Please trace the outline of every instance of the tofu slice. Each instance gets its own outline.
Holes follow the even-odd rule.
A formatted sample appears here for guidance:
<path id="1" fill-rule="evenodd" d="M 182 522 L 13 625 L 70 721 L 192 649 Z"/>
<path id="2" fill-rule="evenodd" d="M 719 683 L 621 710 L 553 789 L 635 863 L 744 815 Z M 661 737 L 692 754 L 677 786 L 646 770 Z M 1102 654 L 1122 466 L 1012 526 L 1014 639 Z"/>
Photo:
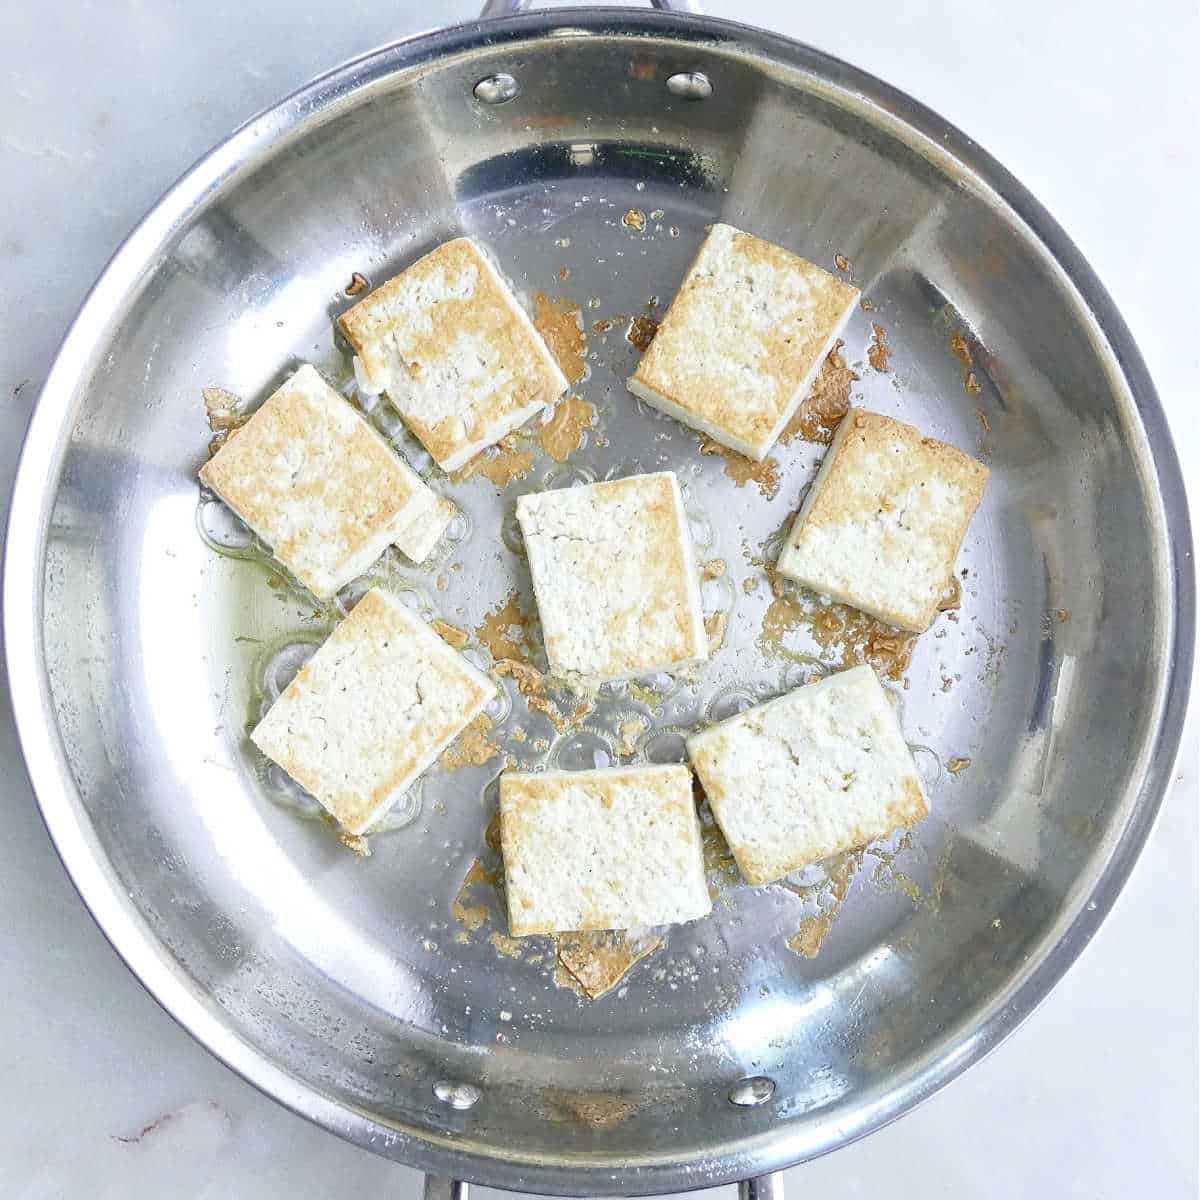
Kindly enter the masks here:
<path id="1" fill-rule="evenodd" d="M 785 249 L 724 224 L 713 225 L 647 351 L 626 386 L 640 399 L 750 459 L 763 460 L 809 391 L 824 360 L 844 328 L 861 294 L 856 288 Z"/>
<path id="2" fill-rule="evenodd" d="M 317 597 L 324 600 L 369 568 L 391 542 L 416 562 L 422 562 L 457 510 L 434 492 L 394 452 L 388 444 L 310 364 L 301 366 L 250 418 L 200 470 L 200 478 L 271 548 L 276 558 Z"/>
<path id="3" fill-rule="evenodd" d="M 486 255 L 474 241 L 460 237 L 438 247 L 375 290 L 339 318 L 339 323 L 357 354 L 356 373 L 365 391 L 386 394 L 410 429 L 445 471 L 458 470 L 477 454 L 563 395 L 569 384 L 534 326 Z"/>
<path id="4" fill-rule="evenodd" d="M 419 563 L 426 559 L 450 524 L 458 514 L 458 508 L 450 501 L 429 490 L 434 499 L 433 508 L 424 508 L 414 516 L 413 520 L 399 529 L 393 538 L 393 543 L 413 561 Z"/>
<path id="5" fill-rule="evenodd" d="M 708 658 L 697 566 L 678 482 L 674 473 L 665 472 L 521 496 L 517 502 L 517 518 L 523 534 L 551 672 L 559 677 L 589 684 L 684 667 Z"/>
<path id="6" fill-rule="evenodd" d="M 777 561 L 781 575 L 905 630 L 922 632 L 931 624 L 971 518 L 980 503 L 989 469 L 955 447 L 923 436 L 915 427 L 863 409 L 851 409 L 841 422 Z"/>
<path id="7" fill-rule="evenodd" d="M 691 921 L 712 911 L 705 879 L 700 829 L 693 798 L 691 772 L 681 763 L 574 772 L 504 773 L 500 781 L 501 834 L 511 935 L 518 935 L 633 928 Z"/>
<path id="8" fill-rule="evenodd" d="M 300 671 L 250 736 L 254 744 L 321 802 L 345 830 L 355 835 L 366 831 L 466 727 L 496 693 L 495 685 L 388 592 L 378 588 L 369 591 Z"/>
<path id="9" fill-rule="evenodd" d="M 688 755 L 742 874 L 752 884 L 767 884 L 798 868 L 912 825 L 929 811 L 922 784 L 894 712 L 871 667 L 859 666 L 823 679 L 727 719 L 687 739 Z"/>

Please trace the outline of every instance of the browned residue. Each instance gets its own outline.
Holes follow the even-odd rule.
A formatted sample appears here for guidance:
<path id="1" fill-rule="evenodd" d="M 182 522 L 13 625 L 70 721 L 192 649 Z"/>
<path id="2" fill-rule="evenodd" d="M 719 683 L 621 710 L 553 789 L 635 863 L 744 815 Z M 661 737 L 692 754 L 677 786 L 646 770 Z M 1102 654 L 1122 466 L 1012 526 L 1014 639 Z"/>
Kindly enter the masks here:
<path id="1" fill-rule="evenodd" d="M 820 915 L 807 918 L 802 921 L 796 933 L 787 939 L 786 944 L 793 951 L 811 959 L 816 957 L 831 927 L 832 917 L 823 913 Z"/>
<path id="2" fill-rule="evenodd" d="M 726 613 L 718 611 L 713 613 L 705 618 L 704 623 L 710 654 L 715 652 L 722 644 L 726 635 L 728 617 Z"/>
<path id="3" fill-rule="evenodd" d="M 644 353 L 648 350 L 659 328 L 659 322 L 648 316 L 638 316 L 633 318 L 625 337 L 640 351 Z"/>
<path id="4" fill-rule="evenodd" d="M 367 858 L 371 856 L 371 850 L 367 837 L 350 833 L 343 830 L 338 833 L 337 838 L 339 843 L 361 858 Z"/>
<path id="5" fill-rule="evenodd" d="M 846 897 L 855 874 L 863 861 L 863 851 L 857 850 L 836 855 L 826 861 L 826 871 L 831 895 L 835 905 L 840 906 Z"/>
<path id="6" fill-rule="evenodd" d="M 938 605 L 938 612 L 945 612 L 960 608 L 962 600 L 961 582 L 957 576 L 951 575 L 944 589 Z"/>
<path id="7" fill-rule="evenodd" d="M 628 70 L 629 76 L 634 79 L 644 81 L 652 81 L 658 78 L 661 67 L 661 59 L 656 55 L 634 55 L 630 62 Z"/>
<path id="8" fill-rule="evenodd" d="M 569 396 L 560 402 L 549 422 L 541 428 L 539 439 L 542 448 L 554 461 L 562 462 L 583 445 L 587 429 L 594 423 L 595 409 L 593 405 L 574 396 Z"/>
<path id="9" fill-rule="evenodd" d="M 489 919 L 490 911 L 487 904 L 469 904 L 469 892 L 476 884 L 496 885 L 496 876 L 485 869 L 482 860 L 477 858 L 472 864 L 452 904 L 452 911 L 456 920 L 467 933 L 480 929 Z"/>
<path id="10" fill-rule="evenodd" d="M 533 450 L 525 447 L 516 434 L 508 434 L 496 446 L 480 453 L 459 470 L 449 476 L 454 483 L 463 483 L 478 475 L 484 476 L 498 487 L 504 487 L 513 482 L 524 478 L 532 471 L 534 455 Z"/>
<path id="11" fill-rule="evenodd" d="M 869 663 L 878 674 L 899 681 L 908 667 L 918 634 L 898 630 L 857 610 L 841 604 L 816 604 L 786 590 L 776 572 L 775 563 L 759 561 L 767 575 L 774 597 L 764 616 L 758 640 L 759 649 L 770 658 L 793 657 L 786 645 L 787 635 L 798 629 L 807 628 L 822 651 L 822 660 L 837 668 Z"/>
<path id="12" fill-rule="evenodd" d="M 889 358 L 891 351 L 886 340 L 886 331 L 882 325 L 874 323 L 872 327 L 873 333 L 872 342 L 868 350 L 868 360 L 873 369 L 880 372 L 887 372 L 889 368 Z"/>
<path id="13" fill-rule="evenodd" d="M 567 1120 L 581 1123 L 591 1128 L 605 1128 L 624 1121 L 647 1105 L 647 1100 L 616 1094 L 612 1095 L 583 1092 L 571 1092 L 555 1088 L 544 1088 L 539 1095 L 554 1107 L 545 1115 L 551 1120 Z M 560 982 L 558 976 L 561 970 L 569 986 L 570 976 L 556 961 L 556 983 Z"/>
<path id="14" fill-rule="evenodd" d="M 215 387 L 202 388 L 202 394 L 209 426 L 214 435 L 209 444 L 210 457 L 216 453 L 236 432 L 250 418 L 241 411 L 242 400 L 238 396 L 224 389 Z"/>
<path id="15" fill-rule="evenodd" d="M 700 454 L 705 455 L 721 455 L 725 460 L 725 473 L 739 488 L 750 482 L 754 482 L 765 499 L 772 499 L 777 494 L 780 484 L 779 464 L 774 458 L 766 458 L 758 463 L 706 437 L 700 444 Z"/>
<path id="16" fill-rule="evenodd" d="M 918 635 L 902 631 L 847 606 L 831 604 L 818 606 L 813 611 L 811 625 L 815 638 L 825 653 L 835 652 L 838 646 L 842 646 L 839 665 L 850 666 L 868 662 L 879 675 L 899 681 L 908 668 Z"/>
<path id="17" fill-rule="evenodd" d="M 649 723 L 646 719 L 639 716 L 634 716 L 621 721 L 618 727 L 614 747 L 618 755 L 625 756 L 633 755 L 637 750 L 637 741 L 646 731 L 649 727 Z"/>
<path id="18" fill-rule="evenodd" d="M 440 619 L 435 619 L 431 624 L 433 628 L 446 643 L 456 650 L 461 650 L 469 643 L 469 636 L 467 632 Z"/>
<path id="19" fill-rule="evenodd" d="M 590 712 L 591 706 L 587 700 L 579 700 L 571 711 L 565 713 L 545 694 L 550 683 L 550 679 L 526 661 L 505 658 L 496 662 L 492 670 L 495 675 L 506 675 L 514 679 L 530 710 L 540 712 L 549 719 L 560 734 L 565 733 L 577 727 Z"/>
<path id="20" fill-rule="evenodd" d="M 493 814 L 485 830 L 484 837 L 485 845 L 498 856 L 502 853 L 502 836 L 500 812 L 498 808 Z M 492 877 L 492 883 L 498 882 L 498 874 Z"/>
<path id="21" fill-rule="evenodd" d="M 639 209 L 631 208 L 624 215 L 622 219 L 622 223 L 626 228 L 639 233 L 644 231 L 646 227 L 646 214 Z"/>
<path id="22" fill-rule="evenodd" d="M 755 565 L 763 566 L 773 598 L 764 616 L 758 640 L 759 649 L 769 658 L 787 656 L 785 641 L 787 635 L 804 624 L 806 613 L 797 596 L 786 591 L 773 563 L 760 559 L 754 559 Z"/>
<path id="23" fill-rule="evenodd" d="M 584 999 L 590 999 L 587 993 L 579 982 L 555 955 L 554 966 L 552 978 L 556 988 L 572 991 Z"/>
<path id="24" fill-rule="evenodd" d="M 346 295 L 351 297 L 359 295 L 365 292 L 369 289 L 369 282 L 365 276 L 358 272 L 353 272 L 350 282 L 344 290 Z"/>
<path id="25" fill-rule="evenodd" d="M 558 277 L 560 281 L 565 282 L 569 279 L 570 274 L 570 270 L 568 266 L 564 264 L 560 269 L 558 273 Z"/>
<path id="26" fill-rule="evenodd" d="M 982 388 L 973 370 L 973 356 L 967 339 L 959 332 L 955 332 L 950 338 L 950 348 L 955 357 L 959 359 L 963 369 L 963 376 L 964 388 L 969 395 L 976 396 L 982 393 Z M 986 417 L 984 421 L 986 427 Z"/>
<path id="27" fill-rule="evenodd" d="M 602 318 L 593 322 L 593 329 L 597 332 L 606 332 L 612 328 L 613 322 L 606 318 Z"/>
<path id="28" fill-rule="evenodd" d="M 972 759 L 964 757 L 954 757 L 949 759 L 946 765 L 949 773 L 956 775 L 965 770 L 972 765 Z"/>
<path id="29" fill-rule="evenodd" d="M 850 264 L 845 255 L 838 253 L 834 257 L 835 265 L 840 272 L 850 272 Z"/>
<path id="30" fill-rule="evenodd" d="M 627 686 L 627 692 L 630 698 L 637 702 L 641 703 L 652 709 L 659 707 L 663 700 L 663 696 L 652 687 L 636 681 L 630 681 Z"/>
<path id="31" fill-rule="evenodd" d="M 1053 612 L 1055 619 L 1058 623 L 1065 623 L 1069 621 L 1072 615 L 1070 610 L 1065 608 L 1055 608 Z"/>
<path id="32" fill-rule="evenodd" d="M 586 340 L 580 306 L 568 297 L 552 300 L 540 290 L 535 296 L 535 313 L 533 322 L 569 383 L 578 384 L 586 373 Z"/>
<path id="33" fill-rule="evenodd" d="M 472 721 L 443 753 L 440 760 L 443 768 L 450 771 L 456 770 L 466 766 L 481 766 L 500 753 L 499 747 L 488 737 L 493 727 L 493 721 L 485 714 L 479 714 Z"/>
<path id="34" fill-rule="evenodd" d="M 849 367 L 841 349 L 845 342 L 839 339 L 827 357 L 809 393 L 781 434 L 780 441 L 786 445 L 797 435 L 805 440 L 827 444 L 831 441 L 838 425 L 850 406 L 850 387 L 861 377 Z"/>
<path id="35" fill-rule="evenodd" d="M 501 956 L 513 959 L 523 959 L 525 949 L 534 947 L 535 943 L 514 938 L 493 925 L 493 905 L 488 901 L 499 897 L 498 911 L 503 914 L 502 889 L 502 868 L 498 865 L 490 870 L 482 857 L 474 861 L 461 885 L 452 907 L 454 917 L 461 927 L 455 940 L 461 944 L 469 943 L 473 933 L 486 932 L 486 940 Z M 499 819 L 497 813 L 484 836 L 492 855 L 499 856 Z M 472 889 L 481 884 L 491 891 L 478 903 L 472 903 Z M 541 961 L 539 956 L 526 957 L 527 962 Z"/>
<path id="36" fill-rule="evenodd" d="M 878 310 L 870 299 L 864 296 L 860 300 L 859 305 L 861 310 L 865 312 L 873 312 Z"/>
<path id="37" fill-rule="evenodd" d="M 557 939 L 557 962 L 588 999 L 598 999 L 618 985 L 637 964 L 661 948 L 664 940 L 658 935 L 632 935 L 624 931 L 561 933 Z"/>
<path id="38" fill-rule="evenodd" d="M 488 942 L 504 957 L 516 959 L 521 957 L 523 947 L 521 941 L 497 930 L 491 930 L 488 936 Z"/>
<path id="39" fill-rule="evenodd" d="M 961 333 L 955 332 L 950 339 L 950 348 L 952 352 L 967 369 L 972 368 L 973 360 L 969 345 Z"/>
<path id="40" fill-rule="evenodd" d="M 701 575 L 703 579 L 714 579 L 722 577 L 726 574 L 727 565 L 724 559 L 716 558 L 701 563 Z"/>
<path id="41" fill-rule="evenodd" d="M 990 433 L 992 429 L 990 422 L 986 414 L 982 408 L 976 408 L 976 415 L 986 433 Z"/>
<path id="42" fill-rule="evenodd" d="M 801 922 L 795 934 L 788 938 L 786 943 L 791 950 L 809 958 L 814 958 L 819 952 L 836 916 L 847 896 L 854 877 L 863 862 L 864 851 L 860 849 L 832 856 L 823 863 L 826 874 L 825 880 L 809 886 L 795 885 L 786 880 L 781 881 L 782 885 L 804 901 L 816 901 L 819 911 Z"/>
<path id="43" fill-rule="evenodd" d="M 483 621 L 476 631 L 476 637 L 480 644 L 487 648 L 495 660 L 513 660 L 526 663 L 529 657 L 528 638 L 529 617 L 521 607 L 519 595 L 514 590 L 502 605 L 486 614 Z"/>

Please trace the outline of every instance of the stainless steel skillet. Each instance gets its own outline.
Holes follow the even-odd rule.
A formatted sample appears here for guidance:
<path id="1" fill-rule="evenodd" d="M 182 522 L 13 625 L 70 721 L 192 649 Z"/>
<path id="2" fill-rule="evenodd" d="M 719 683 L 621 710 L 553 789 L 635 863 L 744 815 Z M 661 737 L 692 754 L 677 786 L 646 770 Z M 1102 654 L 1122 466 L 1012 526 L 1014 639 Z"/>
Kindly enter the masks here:
<path id="1" fill-rule="evenodd" d="M 240 133 L 170 194 L 114 262 L 65 345 L 36 417 L 16 494 L 5 597 L 7 644 L 27 756 L 52 831 L 93 912 L 146 984 L 221 1057 L 298 1110 L 411 1163 L 516 1187 L 595 1192 L 675 1189 L 762 1171 L 842 1143 L 901 1111 L 987 1049 L 1026 1012 L 1085 942 L 1127 870 L 1152 816 L 1178 732 L 1192 631 L 1186 529 L 1176 469 L 1143 368 L 1110 304 L 1059 232 L 1003 172 L 937 119 L 849 68 L 764 34 L 652 15 L 568 13 L 434 35 L 338 71 Z M 628 978 L 628 993 L 587 1004 L 546 977 L 546 964 L 506 958 L 483 938 L 461 947 L 451 905 L 487 822 L 487 767 L 440 776 L 415 823 L 375 840 L 375 857 L 360 864 L 289 809 L 245 749 L 243 733 L 279 649 L 324 632 L 251 551 L 219 555 L 198 536 L 194 472 L 208 439 L 196 393 L 215 382 L 256 398 L 298 356 L 341 373 L 327 323 L 353 270 L 378 278 L 457 227 L 478 232 L 525 288 L 576 298 L 592 323 L 669 296 L 704 224 L 719 213 L 828 264 L 842 253 L 875 305 L 847 338 L 860 399 L 991 456 L 995 486 L 963 560 L 973 580 L 958 624 L 921 643 L 902 702 L 911 738 L 970 768 L 932 780 L 936 814 L 894 862 L 866 861 L 813 961 L 783 945 L 811 910 L 794 892 L 730 890 L 710 927 L 684 932 Z M 521 580 L 519 559 L 496 546 L 517 489 L 542 485 L 548 472 L 628 470 L 666 457 L 688 476 L 698 519 L 733 583 L 726 645 L 693 694 L 619 702 L 654 719 L 669 755 L 672 730 L 736 700 L 739 687 L 779 689 L 795 663 L 758 650 L 767 592 L 745 593 L 760 543 L 786 518 L 821 451 L 796 443 L 781 455 L 777 498 L 732 483 L 721 460 L 698 455 L 694 438 L 631 407 L 618 382 L 635 357 L 618 325 L 591 333 L 592 375 L 580 392 L 602 411 L 590 444 L 562 467 L 545 461 L 502 494 L 484 479 L 457 489 L 473 526 L 441 574 L 402 576 L 421 600 L 471 630 Z M 759 1108 L 732 1108 L 726 1096 L 747 1075 L 772 1079 L 775 1093 Z M 496 107 L 473 98 L 477 82 L 510 73 L 522 94 Z M 948 342 L 956 330 L 968 340 L 982 394 L 971 396 Z M 666 80 L 694 70 L 711 80 L 710 98 L 686 103 Z M 874 373 L 865 360 L 873 322 L 886 327 L 892 369 Z M 594 740 L 551 746 L 560 757 L 602 752 L 608 727 L 598 717 Z M 649 217 L 640 236 L 620 224 L 629 207 Z"/>

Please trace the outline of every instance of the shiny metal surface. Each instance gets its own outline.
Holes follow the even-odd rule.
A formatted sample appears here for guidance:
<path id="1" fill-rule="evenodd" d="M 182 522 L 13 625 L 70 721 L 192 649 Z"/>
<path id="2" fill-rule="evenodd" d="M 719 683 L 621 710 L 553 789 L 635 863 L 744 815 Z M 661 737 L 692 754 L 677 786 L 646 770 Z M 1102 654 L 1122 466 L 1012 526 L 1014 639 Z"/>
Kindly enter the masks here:
<path id="1" fill-rule="evenodd" d="M 516 98 L 520 92 L 520 85 L 514 77 L 506 72 L 487 76 L 477 82 L 473 90 L 474 97 L 483 103 L 493 105 L 506 103 Z"/>
<path id="2" fill-rule="evenodd" d="M 676 1190 L 760 1174 L 833 1148 L 895 1117 L 985 1053 L 1029 1011 L 1085 945 L 1124 881 L 1152 821 L 1178 738 L 1194 636 L 1189 533 L 1177 468 L 1150 382 L 1120 319 L 1077 252 L 1025 191 L 959 133 L 877 81 L 804 47 L 725 24 L 622 10 L 522 17 L 405 42 L 331 73 L 238 132 L 166 196 L 108 267 L 64 345 L 33 420 L 13 501 L 3 597 L 9 669 L 26 758 L 56 845 L 97 920 L 147 987 L 213 1052 L 284 1103 L 363 1145 L 433 1171 L 516 1188 L 578 1194 Z M 376 280 L 459 229 L 483 238 L 522 289 L 574 296 L 590 320 L 633 314 L 673 291 L 706 223 L 720 215 L 827 264 L 840 252 L 878 311 L 855 316 L 846 352 L 862 361 L 876 321 L 887 328 L 892 370 L 859 369 L 858 399 L 990 457 L 994 477 L 961 559 L 971 579 L 961 617 L 922 639 L 901 698 L 906 731 L 927 748 L 934 811 L 892 870 L 860 871 L 816 960 L 785 949 L 805 909 L 785 888 L 729 890 L 710 921 L 671 933 L 668 948 L 607 997 L 589 1004 L 554 986 L 544 966 L 457 941 L 451 902 L 482 840 L 496 765 L 430 777 L 415 821 L 374 839 L 374 857 L 359 862 L 272 786 L 244 736 L 275 670 L 331 626 L 227 528 L 205 523 L 194 478 L 209 439 L 198 390 L 213 383 L 258 399 L 301 357 L 348 379 L 330 324 L 354 270 Z M 766 591 L 743 592 L 757 549 L 789 516 L 821 450 L 798 442 L 778 453 L 783 483 L 774 501 L 733 483 L 687 432 L 638 409 L 620 384 L 637 356 L 617 327 L 590 335 L 591 377 L 578 389 L 602 414 L 588 445 L 563 468 L 546 462 L 502 493 L 482 478 L 451 489 L 470 518 L 441 591 L 433 573 L 390 567 L 389 580 L 468 630 L 522 581 L 520 559 L 501 539 L 517 491 L 670 463 L 687 479 L 698 532 L 738 586 L 706 598 L 731 610 L 726 644 L 693 685 L 665 692 L 649 755 L 670 756 L 676 731 L 754 688 L 780 690 L 795 672 L 757 647 Z M 661 81 L 682 70 L 703 70 L 715 87 L 704 105 L 672 100 Z M 478 79 L 506 71 L 522 82 L 518 99 L 490 109 L 471 98 Z M 761 1073 L 777 1083 L 769 1104 L 736 1108 L 727 1098 L 737 1081 Z M 982 392 L 968 397 L 949 329 L 968 335 Z M 479 1102 L 462 1111 L 434 1095 L 439 1081 L 479 1088 Z M 603 710 L 593 740 L 553 746 L 561 762 L 604 746 Z M 619 219 L 632 206 L 651 215 L 640 235 Z M 933 768 L 953 756 L 973 760 L 958 776 Z"/>
<path id="3" fill-rule="evenodd" d="M 768 1175 L 744 1181 L 739 1184 L 738 1195 L 740 1200 L 784 1200 L 784 1181 L 782 1172 L 774 1172 Z"/>
<path id="4" fill-rule="evenodd" d="M 470 1192 L 469 1184 L 459 1180 L 455 1180 L 440 1176 L 426 1175 L 423 1192 L 424 1200 L 469 1200 Z"/>
<path id="5" fill-rule="evenodd" d="M 532 7 L 542 7 L 527 0 L 485 0 L 481 13 L 482 18 L 487 19 L 513 16 L 523 12 Z M 659 10 L 677 12 L 700 16 L 703 11 L 699 0 L 649 0 L 652 7 Z"/>

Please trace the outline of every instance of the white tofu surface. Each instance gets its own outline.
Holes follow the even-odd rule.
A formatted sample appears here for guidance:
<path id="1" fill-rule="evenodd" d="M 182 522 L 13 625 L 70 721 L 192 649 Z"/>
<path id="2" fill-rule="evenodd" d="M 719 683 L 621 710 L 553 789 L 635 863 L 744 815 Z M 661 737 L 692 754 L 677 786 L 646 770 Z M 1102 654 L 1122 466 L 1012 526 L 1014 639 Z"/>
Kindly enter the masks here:
<path id="1" fill-rule="evenodd" d="M 346 831 L 356 834 L 365 832 L 442 752 L 495 694 L 495 685 L 389 593 L 376 587 L 367 593 L 295 677 L 251 735 L 254 744 L 320 801 Z"/>
<path id="2" fill-rule="evenodd" d="M 712 726 L 686 740 L 690 760 L 703 785 L 714 814 L 744 877 L 753 884 L 767 884 L 798 868 L 912 825 L 929 811 L 921 781 L 887 696 L 870 666 L 859 666 L 812 683 Z"/>
<path id="3" fill-rule="evenodd" d="M 458 470 L 477 454 L 563 395 L 569 384 L 532 323 L 481 247 L 466 237 L 444 243 L 375 290 L 339 318 L 340 325 L 357 353 L 356 374 L 365 391 L 386 394 L 405 422 L 445 471 Z"/>
<path id="4" fill-rule="evenodd" d="M 501 830 L 511 933 L 515 936 L 555 932 L 637 928 L 690 921 L 711 912 L 690 771 L 680 763 L 574 772 L 505 773 L 500 780 Z"/>
<path id="5" fill-rule="evenodd" d="M 673 473 L 665 472 L 521 496 L 517 503 L 517 515 L 526 548 L 551 671 L 558 677 L 590 683 L 683 667 L 708 658 L 697 566 L 678 482 Z"/>
<path id="6" fill-rule="evenodd" d="M 785 249 L 724 224 L 714 224 L 628 386 L 641 399 L 747 457 L 757 460 L 764 458 L 808 392 L 859 300 L 858 289 Z"/>
<path id="7" fill-rule="evenodd" d="M 430 490 L 433 503 L 419 512 L 411 522 L 399 528 L 392 541 L 408 558 L 417 563 L 423 562 L 434 548 L 449 525 L 458 513 L 458 509 L 451 501 L 434 493 Z"/>
<path id="8" fill-rule="evenodd" d="M 422 481 L 363 418 L 308 364 L 295 371 L 201 469 L 200 477 L 270 548 L 277 559 L 320 599 L 324 600 L 369 568 L 392 542 L 416 562 L 423 560 L 456 511 Z"/>
<path id="9" fill-rule="evenodd" d="M 989 468 L 954 447 L 924 436 L 915 427 L 863 409 L 851 409 L 842 420 L 778 559 L 779 574 L 898 627 L 920 633 L 931 625 L 971 518 L 981 500 Z"/>

